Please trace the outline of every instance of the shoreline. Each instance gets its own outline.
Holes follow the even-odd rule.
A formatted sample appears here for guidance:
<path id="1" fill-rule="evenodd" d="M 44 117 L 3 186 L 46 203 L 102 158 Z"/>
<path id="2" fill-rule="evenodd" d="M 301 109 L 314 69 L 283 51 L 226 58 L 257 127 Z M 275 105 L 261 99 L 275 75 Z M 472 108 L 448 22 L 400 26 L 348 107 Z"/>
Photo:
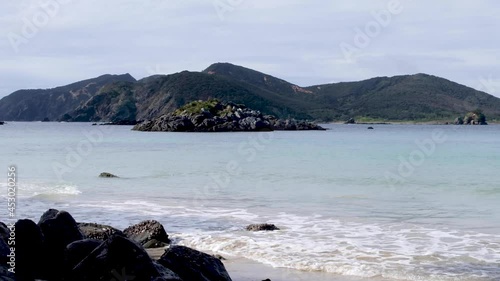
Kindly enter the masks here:
<path id="1" fill-rule="evenodd" d="M 230 276 L 233 281 L 259 281 L 268 279 L 272 281 L 303 281 L 307 280 L 322 281 L 362 281 L 366 280 L 375 281 L 390 281 L 389 279 L 360 277 L 339 275 L 331 273 L 315 271 L 303 271 L 287 268 L 277 268 L 264 264 L 242 257 L 237 257 L 225 256 L 226 259 L 222 260 L 223 263 Z M 162 255 L 166 248 L 156 248 L 154 249 L 147 249 L 148 253 L 153 260 L 157 259 Z M 217 253 L 206 251 L 202 251 L 211 255 L 217 255 Z"/>

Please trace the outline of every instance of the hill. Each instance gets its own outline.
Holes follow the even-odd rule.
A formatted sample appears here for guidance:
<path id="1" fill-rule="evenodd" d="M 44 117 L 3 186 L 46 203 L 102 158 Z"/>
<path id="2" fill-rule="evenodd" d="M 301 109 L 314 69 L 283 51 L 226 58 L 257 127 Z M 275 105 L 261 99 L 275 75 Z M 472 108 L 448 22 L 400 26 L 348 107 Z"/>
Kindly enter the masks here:
<path id="1" fill-rule="evenodd" d="M 74 109 L 92 97 L 105 85 L 115 81 L 126 81 L 135 82 L 136 80 L 128 73 L 123 75 L 103 75 L 96 78 L 85 80 L 68 85 L 51 89 L 42 89 L 20 90 L 13 93 L 5 97 L 0 100 L 0 120 L 19 121 L 40 121 L 46 118 L 50 120 L 57 120 L 64 114 Z"/>
<path id="2" fill-rule="evenodd" d="M 418 121 L 445 120 L 452 122 L 455 118 L 480 108 L 489 120 L 500 120 L 500 99 L 490 95 L 442 78 L 424 74 L 408 75 L 389 77 L 379 77 L 357 82 L 346 82 L 302 87 L 270 75 L 250 69 L 228 63 L 216 63 L 201 72 L 191 72 L 185 71 L 169 75 L 157 75 L 145 78 L 138 81 L 128 74 L 116 76 L 107 75 L 62 87 L 46 90 L 24 90 L 18 91 L 0 100 L 0 120 L 27 121 L 38 121 L 47 117 L 51 120 L 86 121 L 148 120 L 174 111 L 181 106 L 196 100 L 218 99 L 222 101 L 244 104 L 265 114 L 275 115 L 279 118 L 291 118 L 322 121 L 344 121 L 350 118 L 365 121 Z"/>

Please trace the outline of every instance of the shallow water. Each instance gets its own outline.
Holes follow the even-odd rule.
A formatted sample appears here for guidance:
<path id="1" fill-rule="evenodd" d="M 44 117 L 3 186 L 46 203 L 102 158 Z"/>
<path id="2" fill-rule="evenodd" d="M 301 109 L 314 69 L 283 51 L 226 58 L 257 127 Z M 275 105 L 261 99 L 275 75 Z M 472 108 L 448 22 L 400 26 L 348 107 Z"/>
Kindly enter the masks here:
<path id="1" fill-rule="evenodd" d="M 376 125 L 374 130 L 367 130 L 365 125 L 327 125 L 331 130 L 322 132 L 225 133 L 215 134 L 183 133 L 148 133 L 131 131 L 129 126 L 91 126 L 87 123 L 18 123 L 14 122 L 0 127 L 0 154 L 3 168 L 15 163 L 19 171 L 18 218 L 27 217 L 37 220 L 43 211 L 50 207 L 68 210 L 78 221 L 106 223 L 122 228 L 145 219 L 159 219 L 178 243 L 231 256 L 240 256 L 272 266 L 322 272 L 370 280 L 500 280 L 500 126 L 467 127 L 461 126 Z M 280 227 L 281 231 L 266 233 L 249 233 L 242 230 L 248 223 L 270 222 Z M 105 171 L 120 175 L 119 179 L 103 179 L 96 176 Z"/>

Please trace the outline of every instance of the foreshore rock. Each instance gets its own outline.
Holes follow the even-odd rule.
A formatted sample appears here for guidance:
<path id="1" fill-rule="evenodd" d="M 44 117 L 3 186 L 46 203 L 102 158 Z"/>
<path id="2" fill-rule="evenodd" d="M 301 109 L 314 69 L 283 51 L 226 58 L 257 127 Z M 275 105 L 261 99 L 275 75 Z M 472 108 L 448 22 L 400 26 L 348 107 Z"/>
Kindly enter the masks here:
<path id="1" fill-rule="evenodd" d="M 246 228 L 247 231 L 268 231 L 281 230 L 273 224 L 250 224 L 252 225 L 248 225 Z"/>
<path id="2" fill-rule="evenodd" d="M 179 275 L 183 280 L 224 281 L 232 281 L 224 266 L 220 260 L 212 256 L 183 246 L 172 246 L 166 250 L 162 257 L 159 259 L 159 263 L 171 269 Z"/>
<path id="3" fill-rule="evenodd" d="M 137 242 L 146 248 L 152 248 L 163 247 L 170 243 L 170 240 L 162 224 L 157 221 L 153 220 L 147 220 L 135 225 L 128 227 L 123 232 L 128 238 L 133 240 Z"/>
<path id="4" fill-rule="evenodd" d="M 309 122 L 301 121 L 297 121 L 292 119 L 282 120 L 270 115 L 264 115 L 258 111 L 250 109 L 243 105 L 239 105 L 232 103 L 223 103 L 216 100 L 210 100 L 208 101 L 199 101 L 193 102 L 179 109 L 174 113 L 162 116 L 153 120 L 145 121 L 134 126 L 133 130 L 141 131 L 186 132 L 226 132 L 249 131 L 297 130 L 326 130 L 320 126 Z"/>
<path id="5" fill-rule="evenodd" d="M 115 175 L 107 172 L 104 172 L 100 174 L 99 177 L 104 178 L 117 178 L 119 177 Z"/>
<path id="6" fill-rule="evenodd" d="M 158 221 L 146 221 L 130 227 L 122 232 L 109 226 L 87 223 L 77 224 L 72 216 L 64 211 L 50 209 L 42 215 L 38 224 L 30 220 L 20 220 L 15 224 L 16 234 L 16 261 L 15 276 L 9 272 L 9 268 L 5 261 L 7 251 L 5 238 L 9 230 L 4 224 L 0 223 L 1 236 L 0 243 L 0 280 L 30 280 L 62 281 L 66 280 L 79 281 L 112 280 L 169 281 L 232 281 L 222 262 L 217 258 L 183 246 L 170 246 L 158 260 L 153 260 L 139 242 L 158 240 L 170 242 L 163 226 Z M 99 239 L 88 239 L 90 235 Z M 126 237 L 125 233 L 133 238 Z"/>
<path id="7" fill-rule="evenodd" d="M 89 239 L 93 239 L 97 240 L 104 241 L 111 237 L 112 235 L 116 234 L 124 236 L 126 235 L 121 231 L 117 229 L 110 226 L 93 223 L 78 223 L 78 226 L 80 230 L 85 236 L 85 237 Z"/>

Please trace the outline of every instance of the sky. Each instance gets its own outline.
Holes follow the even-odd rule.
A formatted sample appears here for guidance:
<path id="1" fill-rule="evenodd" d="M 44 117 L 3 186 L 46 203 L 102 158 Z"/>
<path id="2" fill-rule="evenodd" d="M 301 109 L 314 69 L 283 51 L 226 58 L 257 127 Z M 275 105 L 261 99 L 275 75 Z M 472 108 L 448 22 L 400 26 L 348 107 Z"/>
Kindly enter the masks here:
<path id="1" fill-rule="evenodd" d="M 118 74 L 129 73 L 137 79 L 156 74 L 169 74 L 185 70 L 201 71 L 216 62 L 230 62 L 263 72 L 302 86 L 348 81 L 357 81 L 379 76 L 390 76 L 421 73 L 436 75 L 500 97 L 500 19 L 500 1 L 488 0 L 465 1 L 461 0 L 363 0 L 341 1 L 314 0 L 63 0 L 0 0 L 0 98 L 19 89 L 50 88 L 106 74 Z"/>

